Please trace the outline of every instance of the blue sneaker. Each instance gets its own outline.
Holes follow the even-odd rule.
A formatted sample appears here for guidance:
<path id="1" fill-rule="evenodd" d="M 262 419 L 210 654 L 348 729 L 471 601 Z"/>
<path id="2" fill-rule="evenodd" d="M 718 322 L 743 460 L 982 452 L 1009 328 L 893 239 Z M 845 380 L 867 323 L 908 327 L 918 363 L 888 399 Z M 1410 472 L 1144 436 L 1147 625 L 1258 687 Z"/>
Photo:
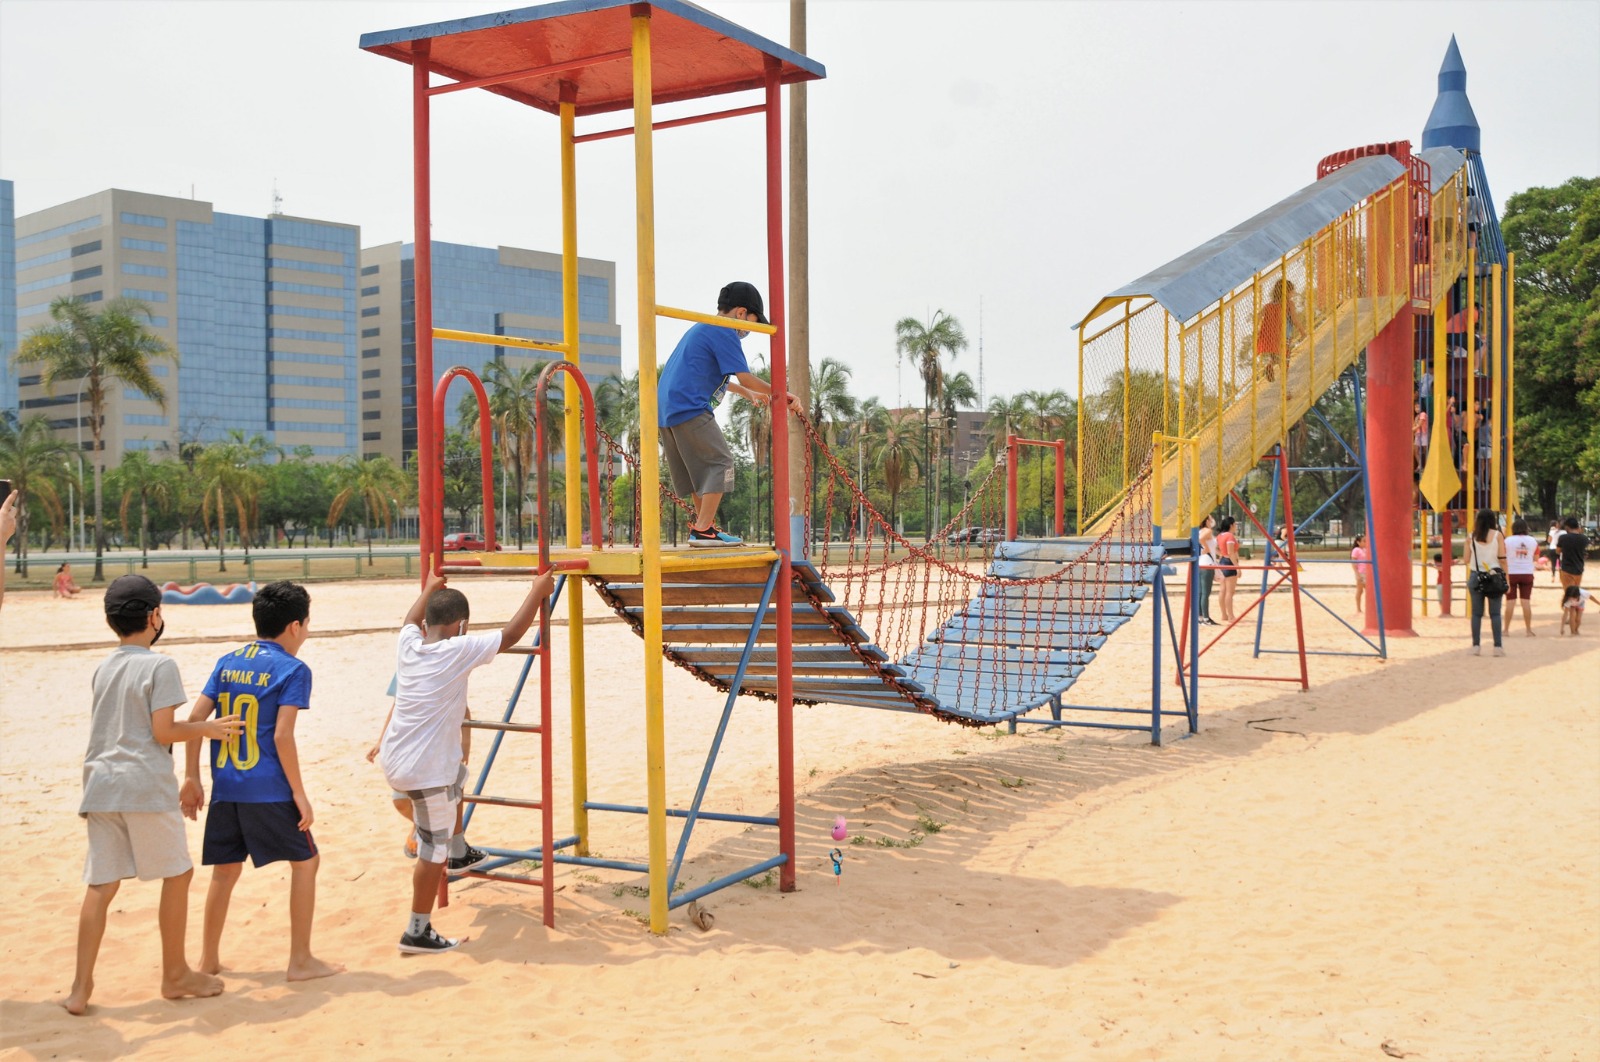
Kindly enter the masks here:
<path id="1" fill-rule="evenodd" d="M 714 525 L 708 529 L 703 530 L 691 527 L 688 534 L 688 542 L 691 547 L 705 548 L 710 547 L 735 547 L 744 545 L 742 539 L 738 537 L 719 530 Z"/>

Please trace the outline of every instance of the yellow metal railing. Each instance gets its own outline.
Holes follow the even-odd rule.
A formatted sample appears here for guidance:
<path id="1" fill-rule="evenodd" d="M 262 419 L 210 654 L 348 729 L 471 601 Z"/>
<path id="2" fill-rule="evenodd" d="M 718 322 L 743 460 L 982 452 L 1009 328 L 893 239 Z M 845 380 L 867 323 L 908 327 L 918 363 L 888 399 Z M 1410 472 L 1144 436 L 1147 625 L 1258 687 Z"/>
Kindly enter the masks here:
<path id="1" fill-rule="evenodd" d="M 1078 531 L 1096 533 L 1115 514 L 1146 457 L 1145 440 L 1158 440 L 1152 491 L 1167 530 L 1182 534 L 1231 490 L 1307 411 L 1409 301 L 1411 260 L 1405 177 L 1346 211 L 1294 250 L 1187 321 L 1176 320 L 1152 299 L 1137 296 L 1108 307 L 1080 329 L 1077 493 Z M 1462 171 L 1434 195 L 1431 257 L 1437 293 L 1466 266 Z M 1181 448 L 1190 451 L 1190 460 L 1172 460 Z"/>

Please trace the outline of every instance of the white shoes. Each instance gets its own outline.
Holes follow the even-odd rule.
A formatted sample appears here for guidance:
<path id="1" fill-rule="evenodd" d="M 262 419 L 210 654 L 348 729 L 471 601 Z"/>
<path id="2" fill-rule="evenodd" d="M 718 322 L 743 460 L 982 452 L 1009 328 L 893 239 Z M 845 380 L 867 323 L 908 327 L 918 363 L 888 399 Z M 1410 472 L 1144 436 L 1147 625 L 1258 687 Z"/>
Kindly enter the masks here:
<path id="1" fill-rule="evenodd" d="M 1499 646 L 1493 647 L 1493 656 L 1498 657 L 1504 657 L 1505 653 L 1503 648 Z"/>
<path id="2" fill-rule="evenodd" d="M 1481 655 L 1481 647 L 1478 645 L 1472 645 L 1470 651 L 1471 655 L 1477 656 Z"/>

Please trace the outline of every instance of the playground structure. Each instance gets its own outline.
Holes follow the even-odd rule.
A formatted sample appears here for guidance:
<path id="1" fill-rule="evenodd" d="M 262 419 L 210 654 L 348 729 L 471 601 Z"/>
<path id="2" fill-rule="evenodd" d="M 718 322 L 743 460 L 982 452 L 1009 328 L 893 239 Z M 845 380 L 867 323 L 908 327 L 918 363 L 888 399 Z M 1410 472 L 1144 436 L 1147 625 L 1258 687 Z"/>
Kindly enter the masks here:
<path id="1" fill-rule="evenodd" d="M 255 583 L 244 584 L 234 583 L 221 588 L 204 582 L 185 587 L 173 580 L 162 585 L 162 603 L 168 605 L 178 604 L 183 605 L 244 604 L 253 602 L 255 594 Z"/>
<path id="2" fill-rule="evenodd" d="M 424 565 L 454 575 L 562 571 L 502 718 L 472 724 L 495 735 L 468 802 L 539 812 L 539 844 L 485 848 L 496 860 L 473 875 L 542 886 L 545 924 L 553 924 L 553 866 L 561 862 L 648 874 L 650 929 L 665 933 L 669 910 L 739 881 L 776 869 L 782 890 L 795 888 L 794 703 L 825 703 L 924 713 L 966 725 L 1088 726 L 1143 731 L 1157 744 L 1169 716 L 1198 729 L 1198 606 L 1192 593 L 1180 614 L 1166 592 L 1172 555 L 1194 556 L 1193 523 L 1265 455 L 1274 452 L 1287 517 L 1289 468 L 1278 445 L 1324 389 L 1380 344 L 1411 351 L 1411 308 L 1457 276 L 1466 260 L 1459 166 L 1442 182 L 1403 143 L 1361 153 L 1257 221 L 1101 301 L 1085 320 L 1079 360 L 1078 537 L 1065 537 L 1065 440 L 1008 439 L 1004 480 L 992 474 L 948 525 L 919 547 L 900 537 L 810 425 L 805 426 L 820 460 L 807 474 L 825 544 L 840 521 L 847 541 L 828 545 L 814 562 L 797 553 L 784 492 L 775 492 L 772 546 L 685 553 L 663 549 L 661 509 L 638 485 L 659 483 L 656 399 L 658 316 L 770 334 L 773 391 L 786 391 L 780 86 L 824 76 L 822 66 L 688 3 L 577 1 L 364 36 L 361 47 L 411 65 L 415 176 L 416 375 L 434 399 L 418 401 L 419 504 Z M 431 302 L 430 102 L 435 95 L 478 87 L 559 116 L 563 235 L 563 342 L 553 343 L 434 327 Z M 655 131 L 756 114 L 764 118 L 769 327 L 656 303 L 652 140 Z M 621 135 L 634 142 L 641 448 L 634 475 L 636 519 L 624 543 L 600 498 L 623 455 L 597 432 L 578 347 L 576 145 Z M 566 547 L 552 548 L 547 461 L 540 439 L 538 552 L 495 552 L 487 395 L 472 372 L 454 367 L 435 380 L 435 338 L 519 348 L 557 357 L 538 384 L 565 377 Z M 582 594 L 564 592 L 577 576 L 642 636 L 646 805 L 593 800 L 587 775 Z M 444 563 L 440 470 L 446 390 L 464 378 L 480 404 L 487 552 Z M 725 814 L 703 807 L 719 749 L 740 694 L 774 702 L 777 815 Z M 668 659 L 727 693 L 700 778 L 687 808 L 667 806 L 662 665 Z M 1145 600 L 1152 601 L 1150 703 L 1134 707 L 1068 703 L 1064 694 Z M 569 610 L 572 835 L 555 837 L 549 615 L 560 595 Z M 776 828 L 775 854 L 691 889 L 678 882 L 697 820 Z M 1016 471 L 1025 447 L 1053 447 L 1057 461 L 1056 538 L 1016 542 Z M 539 796 L 491 796 L 485 788 L 504 739 L 527 734 L 541 742 Z M 646 815 L 648 860 L 608 860 L 590 855 L 592 812 Z M 1305 304 L 1280 298 L 1272 375 L 1258 374 L 1259 325 L 1277 280 L 1293 281 Z M 974 510 L 996 512 L 1003 489 L 1008 540 L 990 548 L 949 539 Z M 762 103 L 655 122 L 653 106 L 758 90 Z M 1179 709 L 1163 708 L 1163 644 L 1180 660 Z M 538 721 L 515 717 L 534 659 L 541 663 Z M 771 467 L 788 468 L 787 410 L 774 407 Z M 632 125 L 577 134 L 577 119 L 631 108 Z M 1087 415 L 1103 417 L 1095 439 L 1120 438 L 1120 447 L 1085 446 Z M 1370 496 L 1374 477 L 1363 439 L 1358 457 Z M 667 820 L 684 824 L 670 855 Z M 533 861 L 538 877 L 514 872 Z"/>

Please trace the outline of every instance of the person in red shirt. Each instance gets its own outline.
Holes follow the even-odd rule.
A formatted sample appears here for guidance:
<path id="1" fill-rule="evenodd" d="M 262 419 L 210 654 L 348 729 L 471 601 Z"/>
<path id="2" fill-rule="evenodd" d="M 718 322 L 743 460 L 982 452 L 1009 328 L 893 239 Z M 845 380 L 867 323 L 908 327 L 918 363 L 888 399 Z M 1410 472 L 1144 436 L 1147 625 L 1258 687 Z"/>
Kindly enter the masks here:
<path id="1" fill-rule="evenodd" d="M 1255 348 L 1258 362 L 1262 365 L 1262 374 L 1269 383 L 1274 380 L 1278 362 L 1298 340 L 1298 333 L 1305 332 L 1304 323 L 1297 310 L 1294 301 L 1295 288 L 1293 282 L 1281 277 L 1272 287 L 1269 300 L 1262 308 L 1257 323 Z"/>
<path id="2" fill-rule="evenodd" d="M 1239 540 L 1232 530 L 1236 520 L 1230 515 L 1224 515 L 1217 526 L 1216 549 L 1218 560 L 1216 571 L 1222 581 L 1220 593 L 1220 606 L 1223 623 L 1232 623 L 1235 619 L 1233 603 L 1239 572 L 1238 568 Z"/>

